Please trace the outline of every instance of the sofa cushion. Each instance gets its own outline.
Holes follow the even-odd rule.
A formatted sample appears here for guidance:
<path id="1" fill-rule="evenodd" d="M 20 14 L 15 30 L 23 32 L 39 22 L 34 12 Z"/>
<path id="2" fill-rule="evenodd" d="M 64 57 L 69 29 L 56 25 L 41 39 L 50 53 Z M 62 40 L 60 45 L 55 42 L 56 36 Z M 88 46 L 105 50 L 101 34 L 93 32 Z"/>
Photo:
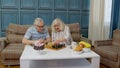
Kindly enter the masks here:
<path id="1" fill-rule="evenodd" d="M 80 34 L 78 33 L 71 33 L 71 35 L 73 39 L 73 41 L 78 42 L 80 42 Z"/>
<path id="2" fill-rule="evenodd" d="M 30 26 L 31 25 L 25 25 L 13 24 L 12 23 L 10 24 L 9 25 L 6 31 L 7 33 L 20 34 L 24 35 L 26 31 Z"/>
<path id="3" fill-rule="evenodd" d="M 73 41 L 80 42 L 80 30 L 79 23 L 73 23 L 71 24 L 67 24 L 70 30 L 71 35 L 73 39 Z"/>
<path id="4" fill-rule="evenodd" d="M 24 47 L 24 45 L 20 43 L 18 44 L 19 43 L 15 44 L 16 43 L 12 44 L 9 44 L 2 52 L 1 57 L 5 59 L 19 59 L 23 51 Z"/>
<path id="5" fill-rule="evenodd" d="M 118 47 L 110 45 L 106 46 L 97 47 L 95 50 L 100 56 L 101 54 L 101 56 L 113 61 L 118 61 L 117 57 L 118 59 Z"/>
<path id="6" fill-rule="evenodd" d="M 71 24 L 67 24 L 69 28 L 71 33 L 80 33 L 80 28 L 79 23 L 73 23 Z"/>
<path id="7" fill-rule="evenodd" d="M 22 43 L 22 40 L 24 35 L 11 34 L 8 33 L 7 36 L 7 40 L 8 38 L 9 43 Z"/>
<path id="8" fill-rule="evenodd" d="M 113 36 L 113 40 L 112 44 L 116 46 L 119 46 L 120 48 L 120 30 L 119 29 L 115 29 L 117 30 L 114 30 Z"/>
<path id="9" fill-rule="evenodd" d="M 51 37 L 51 31 L 52 33 L 51 26 L 46 26 L 46 28 L 47 28 L 50 35 Z"/>

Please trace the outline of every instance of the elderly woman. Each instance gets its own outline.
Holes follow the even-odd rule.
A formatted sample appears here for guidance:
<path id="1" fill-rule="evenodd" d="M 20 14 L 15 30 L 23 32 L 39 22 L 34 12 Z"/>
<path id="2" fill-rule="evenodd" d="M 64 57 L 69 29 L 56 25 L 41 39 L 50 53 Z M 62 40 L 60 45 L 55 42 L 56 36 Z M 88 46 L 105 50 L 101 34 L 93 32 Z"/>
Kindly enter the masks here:
<path id="1" fill-rule="evenodd" d="M 44 27 L 44 21 L 40 18 L 36 18 L 34 22 L 34 25 L 29 28 L 28 29 L 24 36 L 23 40 L 22 41 L 23 44 L 30 44 L 28 45 L 35 44 L 37 41 L 40 45 L 42 43 L 46 43 L 50 41 L 51 41 L 47 28 Z"/>
<path id="2" fill-rule="evenodd" d="M 56 18 L 52 23 L 51 28 L 52 26 L 52 41 L 54 44 L 65 43 L 67 45 L 68 45 L 72 42 L 72 38 L 70 32 L 69 27 L 63 23 L 63 21 L 58 18 Z"/>

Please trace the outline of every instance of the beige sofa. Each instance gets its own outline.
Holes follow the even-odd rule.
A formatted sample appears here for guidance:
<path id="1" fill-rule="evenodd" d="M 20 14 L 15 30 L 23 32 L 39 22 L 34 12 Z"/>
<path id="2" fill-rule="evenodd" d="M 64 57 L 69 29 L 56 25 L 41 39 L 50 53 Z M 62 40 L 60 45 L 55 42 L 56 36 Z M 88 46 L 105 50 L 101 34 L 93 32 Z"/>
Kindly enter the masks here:
<path id="1" fill-rule="evenodd" d="M 3 60 L 1 60 L 4 65 L 19 65 L 19 59 L 23 51 L 24 47 L 24 45 L 22 43 L 22 39 L 26 31 L 30 26 L 31 25 L 23 25 L 13 24 L 9 24 L 9 25 L 6 31 L 6 37 L 0 38 L 0 45 L 2 48 L 1 55 L 1 59 Z M 68 25 L 70 29 L 70 31 L 74 41 L 78 42 L 82 40 L 87 41 L 85 42 L 90 42 L 91 44 L 91 41 L 86 38 L 85 38 L 80 35 L 79 23 L 74 23 L 72 24 L 68 24 Z M 51 30 L 50 26 L 47 26 L 48 30 L 51 36 Z"/>
<path id="2" fill-rule="evenodd" d="M 114 31 L 112 40 L 103 40 L 95 41 L 95 52 L 97 52 L 101 57 L 101 61 L 100 62 L 105 65 L 109 66 L 111 68 L 120 68 L 120 29 L 118 29 L 114 30 Z"/>

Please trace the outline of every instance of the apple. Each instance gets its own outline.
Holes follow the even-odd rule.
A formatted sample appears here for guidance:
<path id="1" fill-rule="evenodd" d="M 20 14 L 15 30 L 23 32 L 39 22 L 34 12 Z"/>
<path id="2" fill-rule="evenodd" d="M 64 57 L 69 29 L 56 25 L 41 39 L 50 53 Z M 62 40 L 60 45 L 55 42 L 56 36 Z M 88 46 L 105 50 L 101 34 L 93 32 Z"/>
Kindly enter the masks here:
<path id="1" fill-rule="evenodd" d="M 82 43 L 78 44 L 83 48 L 86 46 Z"/>

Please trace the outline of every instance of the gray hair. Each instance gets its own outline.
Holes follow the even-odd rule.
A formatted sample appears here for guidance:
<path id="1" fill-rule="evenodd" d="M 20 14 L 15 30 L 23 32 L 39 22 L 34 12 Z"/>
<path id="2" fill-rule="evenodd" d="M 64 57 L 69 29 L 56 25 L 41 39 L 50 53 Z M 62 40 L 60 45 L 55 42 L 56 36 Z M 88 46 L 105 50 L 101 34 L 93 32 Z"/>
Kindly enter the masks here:
<path id="1" fill-rule="evenodd" d="M 65 25 L 63 21 L 61 19 L 57 18 L 52 22 L 52 23 L 51 27 L 53 32 L 56 32 L 55 28 L 54 30 L 54 25 L 59 24 L 60 26 L 60 30 L 62 30 L 63 31 L 65 27 Z"/>
<path id="2" fill-rule="evenodd" d="M 44 23 L 43 19 L 39 18 L 36 18 L 34 21 L 34 25 L 38 25 L 40 23 Z"/>

